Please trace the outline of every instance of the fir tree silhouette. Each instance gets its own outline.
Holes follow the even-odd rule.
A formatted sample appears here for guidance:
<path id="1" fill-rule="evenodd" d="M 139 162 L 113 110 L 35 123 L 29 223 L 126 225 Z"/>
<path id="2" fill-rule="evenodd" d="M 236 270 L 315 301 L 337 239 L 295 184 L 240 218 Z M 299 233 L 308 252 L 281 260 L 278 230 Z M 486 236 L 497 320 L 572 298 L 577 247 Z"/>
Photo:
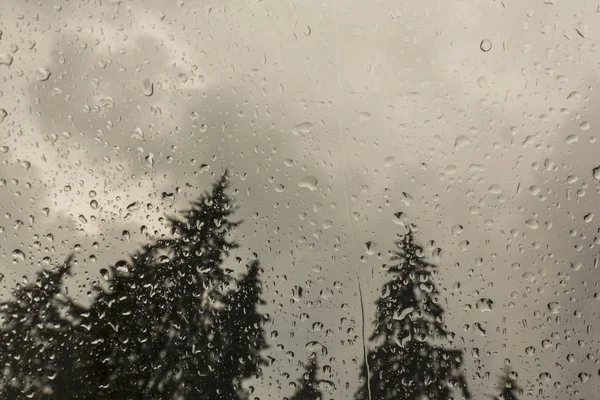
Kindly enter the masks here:
<path id="1" fill-rule="evenodd" d="M 500 380 L 499 389 L 499 395 L 490 397 L 494 400 L 519 400 L 518 394 L 521 390 L 516 381 L 516 373 L 505 368 Z"/>
<path id="2" fill-rule="evenodd" d="M 234 392 L 230 393 L 230 399 L 238 398 L 243 400 L 247 397 L 241 386 L 241 381 L 251 377 L 260 372 L 261 366 L 266 365 L 266 359 L 262 357 L 261 351 L 267 348 L 263 325 L 265 317 L 257 311 L 257 306 L 264 305 L 264 301 L 260 298 L 262 287 L 259 277 L 259 262 L 255 259 L 248 267 L 247 273 L 238 281 L 237 290 L 229 292 L 225 300 L 226 307 L 223 311 L 222 322 L 222 332 L 226 332 L 227 345 L 222 365 L 224 369 L 220 375 L 226 377 L 226 384 L 233 383 Z"/>
<path id="3" fill-rule="evenodd" d="M 433 281 L 434 265 L 424 260 L 422 248 L 414 240 L 413 229 L 407 227 L 405 232 L 396 240 L 397 249 L 393 251 L 387 271 L 391 279 L 384 285 L 381 297 L 376 302 L 377 308 L 376 325 L 371 340 L 376 340 L 376 347 L 369 352 L 367 356 L 369 369 L 364 363 L 362 370 L 362 384 L 356 395 L 356 399 L 389 400 L 415 400 L 425 398 L 432 400 L 440 400 L 451 399 L 453 392 L 458 391 L 466 398 L 471 398 L 462 369 L 462 351 L 439 346 L 436 342 L 450 336 L 443 323 L 444 311 L 437 301 L 438 292 Z"/>
<path id="4" fill-rule="evenodd" d="M 295 394 L 287 400 L 321 400 L 324 398 L 322 393 L 319 388 L 319 381 L 317 377 L 318 369 L 318 364 L 316 354 L 313 353 L 310 358 L 305 371 L 300 379 L 299 378 L 298 388 Z"/>
<path id="5" fill-rule="evenodd" d="M 258 354 L 266 345 L 256 306 L 261 303 L 257 262 L 252 264 L 246 277 L 241 280 L 237 291 L 230 293 L 233 280 L 222 264 L 237 244 L 228 240 L 229 233 L 240 223 L 230 219 L 234 210 L 232 202 L 226 193 L 229 178 L 226 172 L 212 187 L 210 192 L 203 195 L 177 218 L 169 218 L 172 236 L 145 247 L 133 256 L 131 262 L 122 261 L 104 272 L 109 285 L 108 289 L 98 289 L 99 293 L 88 314 L 89 337 L 84 341 L 89 344 L 81 357 L 80 379 L 89 383 L 84 395 L 95 393 L 105 399 L 128 399 L 132 398 L 155 399 L 189 398 L 214 400 L 244 398 L 241 381 L 259 371 L 264 360 Z"/>
<path id="6" fill-rule="evenodd" d="M 60 380 L 63 371 L 72 371 L 74 363 L 73 353 L 75 348 L 72 338 L 74 331 L 67 317 L 77 307 L 62 291 L 62 284 L 65 277 L 70 274 L 72 256 L 69 256 L 64 264 L 52 269 L 45 268 L 36 274 L 35 281 L 17 286 L 13 293 L 13 298 L 0 303 L 0 320 L 2 327 L 0 331 L 0 356 L 5 372 L 1 377 L 1 398 L 14 399 L 45 398 L 49 399 L 62 398 L 70 385 Z"/>

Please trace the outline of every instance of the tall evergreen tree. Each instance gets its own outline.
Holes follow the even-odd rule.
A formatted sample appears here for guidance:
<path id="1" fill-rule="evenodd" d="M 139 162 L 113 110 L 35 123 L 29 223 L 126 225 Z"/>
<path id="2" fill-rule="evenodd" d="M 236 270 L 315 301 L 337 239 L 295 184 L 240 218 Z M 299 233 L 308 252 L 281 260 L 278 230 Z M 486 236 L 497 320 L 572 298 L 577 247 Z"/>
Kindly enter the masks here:
<path id="1" fill-rule="evenodd" d="M 260 372 L 262 366 L 266 364 L 266 359 L 261 355 L 261 351 L 267 348 L 263 324 L 265 318 L 258 310 L 258 305 L 265 305 L 261 297 L 262 287 L 259 277 L 259 262 L 256 260 L 248 265 L 248 271 L 238 282 L 237 289 L 228 293 L 225 302 L 226 306 L 222 313 L 223 326 L 221 332 L 225 332 L 227 344 L 222 365 L 224 369 L 221 375 L 226 377 L 226 384 L 232 381 L 235 392 L 230 394 L 230 399 L 238 398 L 243 399 L 248 398 L 241 386 L 242 380 L 249 378 Z"/>
<path id="2" fill-rule="evenodd" d="M 376 340 L 376 346 L 367 354 L 368 368 L 364 367 L 362 373 L 363 382 L 356 395 L 356 399 L 389 400 L 415 400 L 425 398 L 431 400 L 440 400 L 451 399 L 453 392 L 458 391 L 466 398 L 470 398 L 462 368 L 463 351 L 443 347 L 435 342 L 447 339 L 449 335 L 443 322 L 444 311 L 438 302 L 439 293 L 433 281 L 434 265 L 424 260 L 423 249 L 415 242 L 412 228 L 408 228 L 396 241 L 397 249 L 392 253 L 387 271 L 391 279 L 384 285 L 381 297 L 376 302 L 377 308 L 376 325 L 371 340 Z"/>
<path id="3" fill-rule="evenodd" d="M 172 237 L 157 241 L 132 257 L 132 263 L 119 263 L 106 272 L 109 290 L 101 290 L 89 313 L 90 328 L 89 349 L 81 370 L 90 384 L 88 392 L 97 390 L 107 399 L 135 398 L 154 399 L 190 398 L 217 400 L 230 399 L 238 392 L 240 380 L 255 371 L 251 365 L 264 345 L 260 330 L 248 331 L 245 339 L 241 337 L 245 328 L 241 329 L 236 340 L 246 340 L 235 345 L 245 348 L 248 355 L 248 365 L 243 368 L 237 363 L 234 369 L 228 368 L 229 326 L 225 326 L 227 306 L 237 313 L 237 306 L 228 305 L 226 294 L 232 280 L 222 265 L 231 250 L 238 245 L 228 240 L 228 235 L 239 223 L 230 219 L 234 209 L 232 202 L 226 193 L 228 177 L 226 172 L 213 186 L 210 193 L 204 194 L 177 218 L 169 218 Z M 248 318 L 255 318 L 249 303 L 239 310 L 249 312 Z M 260 292 L 247 288 L 248 294 L 257 300 Z"/>
<path id="4" fill-rule="evenodd" d="M 499 389 L 499 395 L 491 397 L 495 400 L 519 400 L 518 394 L 521 390 L 516 381 L 516 373 L 507 369 L 505 369 L 502 376 L 500 380 Z"/>
<path id="5" fill-rule="evenodd" d="M 73 367 L 73 327 L 67 316 L 76 307 L 70 298 L 61 293 L 64 277 L 70 274 L 72 257 L 69 257 L 64 264 L 52 269 L 45 268 L 36 274 L 35 281 L 17 285 L 11 299 L 0 303 L 0 359 L 4 368 L 4 373 L 0 378 L 0 396 L 7 399 L 49 398 L 60 398 L 66 389 L 66 384 L 56 377 L 63 371 L 71 371 Z"/>
<path id="6" fill-rule="evenodd" d="M 318 369 L 318 364 L 316 355 L 312 354 L 305 371 L 299 381 L 296 393 L 287 400 L 321 400 L 324 398 L 322 393 L 319 388 L 319 381 L 317 377 Z"/>

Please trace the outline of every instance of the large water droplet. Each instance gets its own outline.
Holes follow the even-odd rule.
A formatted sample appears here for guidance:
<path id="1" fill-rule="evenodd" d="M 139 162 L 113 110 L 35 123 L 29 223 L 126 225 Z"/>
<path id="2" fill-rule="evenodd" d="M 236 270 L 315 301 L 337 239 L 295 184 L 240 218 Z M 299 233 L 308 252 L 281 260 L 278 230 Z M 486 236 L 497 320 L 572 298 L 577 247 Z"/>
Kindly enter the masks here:
<path id="1" fill-rule="evenodd" d="M 19 249 L 15 249 L 12 253 L 12 257 L 17 260 L 22 261 L 24 261 L 26 258 L 25 254 Z"/>
<path id="2" fill-rule="evenodd" d="M 548 310 L 553 314 L 558 314 L 560 311 L 560 305 L 556 302 L 552 302 L 548 303 Z"/>
<path id="3" fill-rule="evenodd" d="M 486 298 L 482 298 L 477 301 L 476 305 L 476 309 L 480 311 L 481 312 L 488 312 L 492 311 L 494 303 L 492 299 Z"/>
<path id="4" fill-rule="evenodd" d="M 300 135 L 301 134 L 309 134 L 312 130 L 314 124 L 308 121 L 306 121 L 299 124 L 298 124 L 292 128 L 292 134 L 296 136 Z"/>
<path id="5" fill-rule="evenodd" d="M 45 68 L 38 68 L 36 71 L 36 79 L 39 81 L 44 81 L 48 80 L 51 74 L 51 72 L 49 69 Z"/>
<path id="6" fill-rule="evenodd" d="M 0 53 L 0 65 L 10 66 L 12 63 L 13 62 L 13 58 L 9 53 L 5 52 L 4 53 Z"/>
<path id="7" fill-rule="evenodd" d="M 318 180 L 316 176 L 307 176 L 302 178 L 298 181 L 297 186 L 300 188 L 305 188 L 310 190 L 311 191 L 317 190 L 318 186 Z"/>
<path id="8" fill-rule="evenodd" d="M 596 166 L 598 167 L 593 168 L 593 176 L 596 180 L 600 180 L 600 166 Z"/>

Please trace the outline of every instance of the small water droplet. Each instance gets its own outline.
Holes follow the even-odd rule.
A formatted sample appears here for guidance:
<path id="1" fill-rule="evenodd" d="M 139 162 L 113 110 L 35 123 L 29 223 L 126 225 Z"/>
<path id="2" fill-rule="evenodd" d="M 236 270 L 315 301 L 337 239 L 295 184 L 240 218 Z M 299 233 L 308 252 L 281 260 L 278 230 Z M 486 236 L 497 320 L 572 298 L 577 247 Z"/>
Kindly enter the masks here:
<path id="1" fill-rule="evenodd" d="M 133 212 L 138 210 L 141 208 L 141 204 L 138 202 L 133 202 L 127 206 L 127 211 L 129 212 Z"/>
<path id="2" fill-rule="evenodd" d="M 580 123 L 580 128 L 582 131 L 586 131 L 590 129 L 590 123 L 586 121 L 584 121 Z"/>
<path id="3" fill-rule="evenodd" d="M 484 52 L 489 52 L 491 49 L 492 47 L 492 43 L 489 39 L 485 38 L 487 39 L 483 39 L 480 44 L 480 49 Z"/>
<path id="4" fill-rule="evenodd" d="M 150 79 L 147 78 L 142 81 L 143 94 L 146 96 L 152 96 L 154 90 L 153 83 Z"/>
<path id="5" fill-rule="evenodd" d="M 101 276 L 106 280 L 109 280 L 109 273 L 108 269 L 104 268 L 103 267 L 100 271 Z"/>
<path id="6" fill-rule="evenodd" d="M 98 209 L 98 202 L 96 200 L 92 200 L 90 203 L 90 207 L 94 210 Z"/>

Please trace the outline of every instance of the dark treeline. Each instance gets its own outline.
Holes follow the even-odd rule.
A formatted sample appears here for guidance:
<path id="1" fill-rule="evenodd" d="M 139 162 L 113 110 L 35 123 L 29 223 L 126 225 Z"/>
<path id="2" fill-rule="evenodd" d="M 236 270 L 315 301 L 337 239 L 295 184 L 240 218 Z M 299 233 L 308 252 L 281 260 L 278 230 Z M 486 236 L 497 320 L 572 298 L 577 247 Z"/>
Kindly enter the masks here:
<path id="1" fill-rule="evenodd" d="M 3 369 L 0 379 L 0 399 L 106 399 L 110 400 L 157 399 L 239 400 L 255 398 L 241 385 L 247 379 L 260 377 L 267 361 L 262 353 L 268 347 L 263 326 L 269 317 L 261 312 L 262 299 L 261 268 L 258 259 L 247 260 L 245 271 L 238 277 L 223 265 L 238 244 L 230 240 L 232 231 L 241 223 L 233 219 L 235 207 L 227 193 L 228 177 L 226 172 L 178 218 L 168 219 L 172 234 L 131 253 L 130 259 L 99 271 L 106 284 L 94 286 L 95 296 L 90 306 L 83 307 L 65 295 L 62 281 L 71 274 L 72 260 L 70 256 L 62 265 L 38 271 L 34 281 L 16 285 L 10 299 L 0 303 L 0 357 Z M 372 345 L 358 374 L 361 384 L 355 396 L 357 400 L 446 400 L 471 398 L 467 383 L 462 350 L 450 347 L 453 337 L 444 324 L 444 311 L 438 301 L 439 294 L 433 280 L 435 266 L 425 260 L 423 249 L 415 242 L 414 227 L 406 227 L 398 236 L 395 247 L 385 268 L 388 278 L 377 301 L 376 323 L 371 338 Z M 290 400 L 325 400 L 318 359 L 311 353 Z M 519 391 L 514 372 L 505 371 L 496 399 L 515 400 Z"/>

